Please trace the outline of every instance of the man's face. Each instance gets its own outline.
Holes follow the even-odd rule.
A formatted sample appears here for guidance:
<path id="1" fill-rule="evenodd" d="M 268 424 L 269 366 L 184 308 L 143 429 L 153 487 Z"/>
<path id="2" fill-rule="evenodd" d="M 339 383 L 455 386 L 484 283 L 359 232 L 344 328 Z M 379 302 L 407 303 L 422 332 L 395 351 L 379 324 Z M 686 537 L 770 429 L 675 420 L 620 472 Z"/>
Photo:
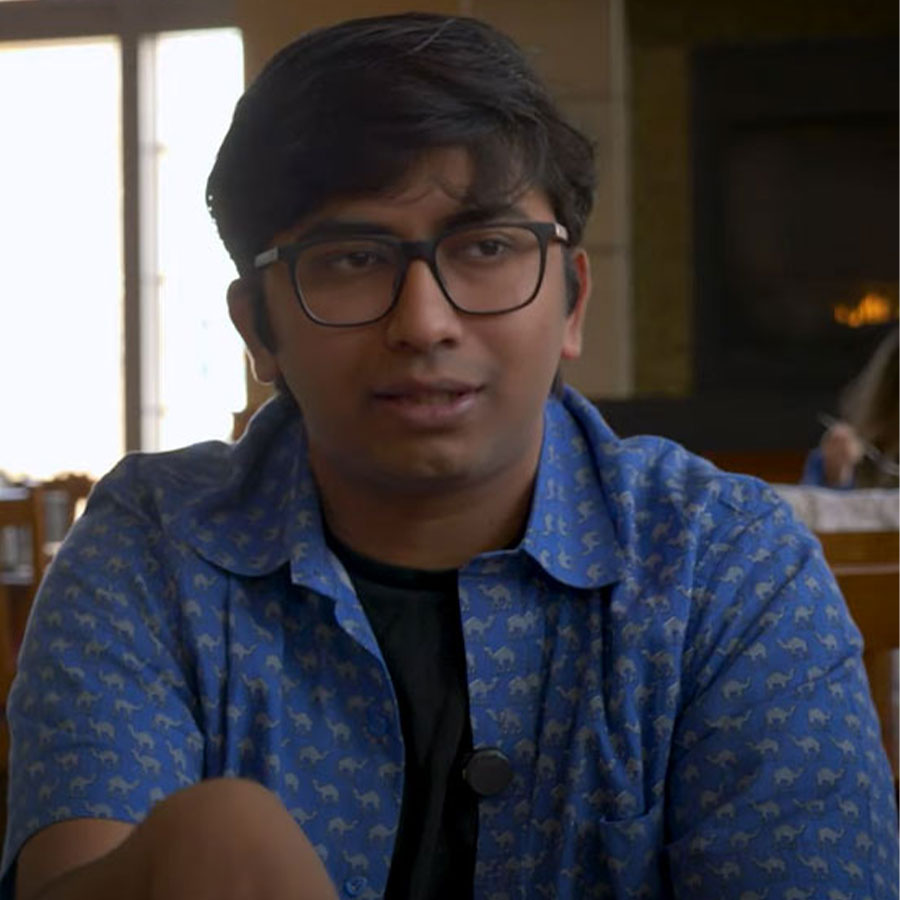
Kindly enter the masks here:
<path id="1" fill-rule="evenodd" d="M 323 491 L 335 479 L 356 490 L 398 495 L 439 493 L 485 485 L 519 470 L 526 479 L 533 475 L 542 437 L 542 410 L 560 359 L 578 356 L 589 278 L 585 254 L 577 250 L 574 260 L 580 283 L 575 310 L 566 314 L 563 246 L 550 242 L 542 287 L 531 305 L 506 314 L 477 317 L 458 312 L 447 301 L 424 261 L 411 262 L 396 306 L 378 322 L 346 328 L 331 328 L 311 322 L 296 299 L 286 264 L 276 264 L 263 271 L 263 286 L 276 349 L 264 348 L 254 331 L 247 298 L 232 290 L 232 317 L 250 349 L 258 378 L 267 382 L 281 376 L 303 412 L 313 470 Z M 295 242 L 321 222 L 362 223 L 411 241 L 435 236 L 465 208 L 460 204 L 472 175 L 466 152 L 451 148 L 427 154 L 400 185 L 385 193 L 332 201 L 296 227 L 275 236 L 271 244 Z M 552 208 L 541 190 L 532 190 L 519 197 L 502 217 L 553 222 Z"/>

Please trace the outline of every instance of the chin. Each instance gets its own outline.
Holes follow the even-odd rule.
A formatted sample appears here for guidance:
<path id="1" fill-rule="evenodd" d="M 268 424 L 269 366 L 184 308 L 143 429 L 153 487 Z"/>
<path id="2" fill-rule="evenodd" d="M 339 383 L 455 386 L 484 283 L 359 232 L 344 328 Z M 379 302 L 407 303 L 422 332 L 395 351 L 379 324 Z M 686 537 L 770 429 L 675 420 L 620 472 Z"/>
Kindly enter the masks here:
<path id="1" fill-rule="evenodd" d="M 472 474 L 470 467 L 457 457 L 431 455 L 423 458 L 392 461 L 381 468 L 383 479 L 394 490 L 401 493 L 422 494 L 450 488 L 457 488 L 470 480 Z"/>

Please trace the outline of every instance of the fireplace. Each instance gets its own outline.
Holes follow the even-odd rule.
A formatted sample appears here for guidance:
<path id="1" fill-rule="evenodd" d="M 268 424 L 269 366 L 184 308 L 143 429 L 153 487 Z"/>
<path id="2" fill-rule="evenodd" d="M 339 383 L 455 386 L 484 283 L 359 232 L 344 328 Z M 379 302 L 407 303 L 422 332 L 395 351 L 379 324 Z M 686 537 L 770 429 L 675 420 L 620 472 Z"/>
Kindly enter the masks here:
<path id="1" fill-rule="evenodd" d="M 747 404 L 789 402 L 798 414 L 813 422 L 819 407 L 832 408 L 839 389 L 861 368 L 898 312 L 898 196 L 897 41 L 859 39 L 698 49 L 692 54 L 692 107 L 695 387 L 697 396 L 726 396 Z"/>
<path id="2" fill-rule="evenodd" d="M 652 385 L 631 398 L 597 400 L 601 410 L 619 434 L 662 433 L 699 452 L 779 454 L 787 450 L 797 461 L 822 435 L 821 413 L 835 413 L 839 391 L 862 367 L 897 316 L 898 246 L 897 44 L 891 27 L 891 37 L 744 43 L 703 45 L 692 39 L 688 16 L 674 42 L 684 46 L 690 78 L 687 93 L 665 89 L 673 74 L 667 54 L 657 53 L 657 16 L 641 19 L 638 89 L 641 101 L 639 223 L 634 245 L 641 258 L 641 308 L 644 345 L 670 361 L 645 368 L 644 381 Z M 689 135 L 690 179 L 678 167 L 681 122 Z M 686 359 L 685 391 L 668 391 L 666 376 L 679 381 L 681 358 Z M 689 196 L 691 241 L 682 240 L 682 202 Z M 683 331 L 678 306 L 689 295 L 693 319 Z M 691 243 L 689 266 L 672 265 L 685 243 Z M 676 312 L 667 309 L 666 288 L 674 288 Z M 646 247 L 659 252 L 659 275 L 646 273 L 657 261 Z M 674 235 L 670 241 L 659 223 L 674 222 Z M 674 114 L 662 106 L 660 96 L 673 103 Z M 653 189 L 660 190 L 660 208 L 655 209 Z M 799 477 L 800 461 L 785 480 Z"/>

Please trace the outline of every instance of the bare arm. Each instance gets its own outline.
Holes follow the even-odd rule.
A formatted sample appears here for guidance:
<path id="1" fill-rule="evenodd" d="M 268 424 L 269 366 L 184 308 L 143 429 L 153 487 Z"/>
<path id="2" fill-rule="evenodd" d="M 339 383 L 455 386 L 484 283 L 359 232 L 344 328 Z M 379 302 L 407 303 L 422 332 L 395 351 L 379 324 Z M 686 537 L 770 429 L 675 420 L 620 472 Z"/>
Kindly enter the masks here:
<path id="1" fill-rule="evenodd" d="M 25 844 L 18 858 L 16 900 L 119 900 L 123 897 L 144 900 L 224 900 L 250 897 L 274 900 L 335 900 L 336 894 L 315 851 L 276 796 L 255 783 L 236 779 L 210 780 L 178 792 L 156 806 L 144 822 L 136 827 L 124 823 L 89 819 L 72 820 L 48 827 Z"/>
<path id="2" fill-rule="evenodd" d="M 852 485 L 855 469 L 864 454 L 864 447 L 853 427 L 844 422 L 836 422 L 830 427 L 821 440 L 820 444 L 827 483 L 832 487 L 844 487 Z"/>
<path id="3" fill-rule="evenodd" d="M 78 819 L 59 823 L 39 832 L 23 846 L 18 859 L 16 882 L 16 900 L 42 900 L 58 896 L 68 898 L 95 897 L 99 900 L 106 896 L 95 887 L 106 880 L 110 885 L 110 898 L 118 889 L 118 883 L 112 879 L 109 863 L 111 852 L 118 848 L 135 828 L 125 823 L 105 820 Z M 86 863 L 88 869 L 98 869 L 98 875 L 85 881 L 83 874 Z M 57 886 L 65 890 L 58 894 Z"/>

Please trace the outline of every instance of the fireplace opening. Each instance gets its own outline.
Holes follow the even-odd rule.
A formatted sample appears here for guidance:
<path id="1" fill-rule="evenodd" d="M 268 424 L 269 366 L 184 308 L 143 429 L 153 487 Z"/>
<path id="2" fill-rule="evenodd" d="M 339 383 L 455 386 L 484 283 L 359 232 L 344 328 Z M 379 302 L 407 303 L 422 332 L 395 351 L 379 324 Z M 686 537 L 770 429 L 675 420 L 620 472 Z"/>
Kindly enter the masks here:
<path id="1" fill-rule="evenodd" d="M 692 60 L 692 115 L 695 317 L 695 394 L 708 396 L 725 395 L 751 403 L 786 403 L 810 421 L 861 368 L 898 315 L 898 58 L 896 42 L 871 39 L 837 41 L 697 49 Z"/>

